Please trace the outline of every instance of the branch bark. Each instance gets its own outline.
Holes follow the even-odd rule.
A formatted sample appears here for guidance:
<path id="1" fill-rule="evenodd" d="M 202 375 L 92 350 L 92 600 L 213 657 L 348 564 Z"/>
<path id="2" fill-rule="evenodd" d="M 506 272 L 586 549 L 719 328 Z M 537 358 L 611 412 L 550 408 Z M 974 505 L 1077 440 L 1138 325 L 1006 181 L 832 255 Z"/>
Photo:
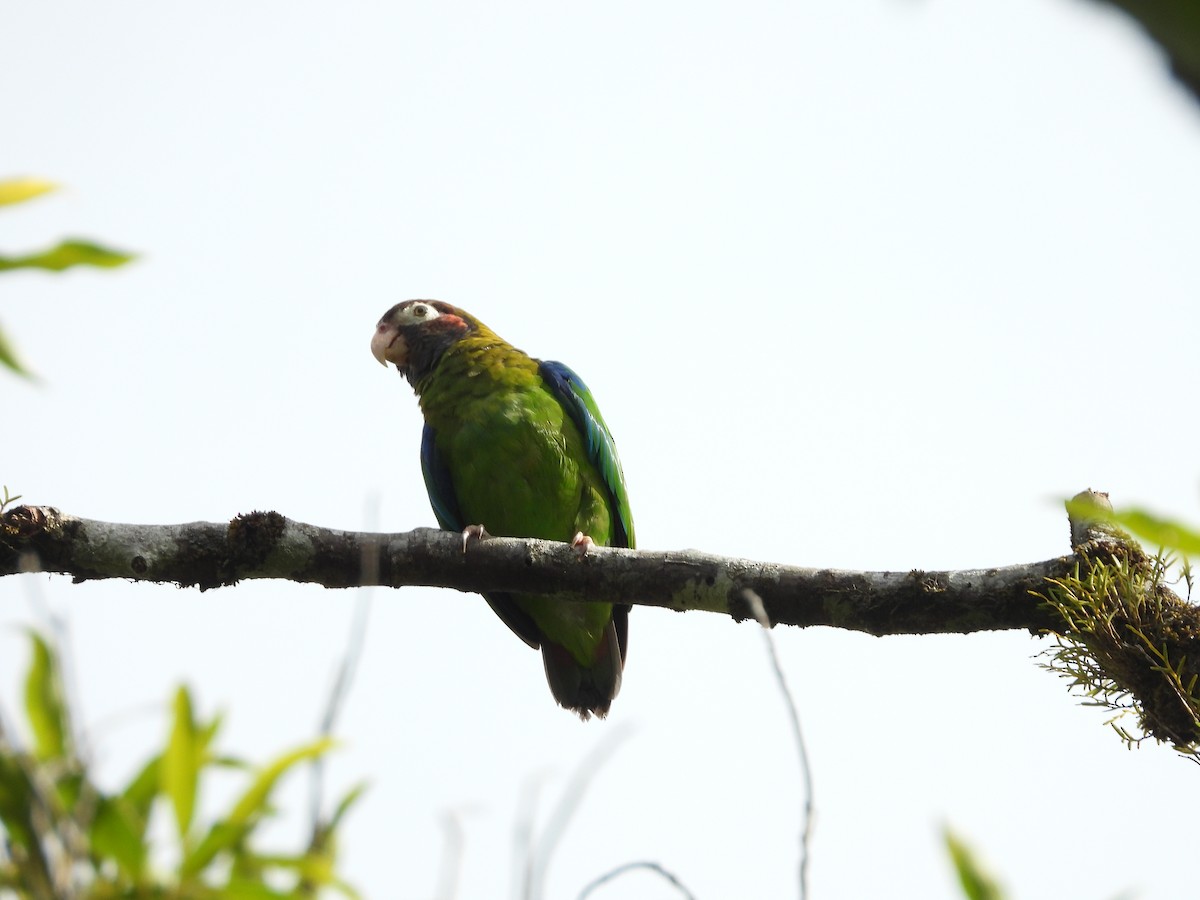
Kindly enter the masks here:
<path id="1" fill-rule="evenodd" d="M 73 517 L 52 507 L 19 506 L 0 515 L 0 576 L 45 571 L 72 576 L 74 581 L 119 578 L 209 589 L 263 577 L 341 588 L 364 586 L 439 586 L 470 592 L 502 590 L 727 614 L 738 620 L 754 618 L 743 594 L 748 590 L 760 596 L 772 623 L 801 626 L 824 625 L 875 634 L 966 633 L 985 630 L 1024 629 L 1040 631 L 1062 623 L 1030 594 L 1043 588 L 1045 579 L 1067 576 L 1078 560 L 1073 556 L 999 568 L 950 571 L 875 572 L 804 568 L 689 551 L 653 551 L 595 547 L 583 558 L 567 544 L 533 539 L 491 537 L 471 544 L 465 553 L 459 535 L 434 529 L 390 534 L 339 531 L 292 521 L 273 511 L 239 515 L 228 523 L 194 523 L 175 525 L 129 525 Z"/>

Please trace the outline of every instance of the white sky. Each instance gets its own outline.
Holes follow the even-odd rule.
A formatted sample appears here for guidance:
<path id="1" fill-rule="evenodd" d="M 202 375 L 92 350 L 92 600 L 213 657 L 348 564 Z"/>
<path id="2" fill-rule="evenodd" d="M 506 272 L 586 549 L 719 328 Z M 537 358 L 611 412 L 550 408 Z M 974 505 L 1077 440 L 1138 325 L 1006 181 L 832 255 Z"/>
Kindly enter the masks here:
<path id="1" fill-rule="evenodd" d="M 69 189 L 0 216 L 0 248 L 20 252 L 78 233 L 145 254 L 123 272 L 5 275 L 0 318 L 46 386 L 6 381 L 1 479 L 28 499 L 83 516 L 133 522 L 219 521 L 258 508 L 330 527 L 365 528 L 375 499 L 383 531 L 433 525 L 418 467 L 419 412 L 407 386 L 368 355 L 376 318 L 401 298 L 435 297 L 464 306 L 529 353 L 570 363 L 592 386 L 622 451 L 641 544 L 853 569 L 961 568 L 1037 561 L 1068 551 L 1059 498 L 1088 486 L 1196 522 L 1196 210 L 1200 208 L 1200 116 L 1132 25 L 1090 4 L 1052 0 L 947 3 L 142 4 L 8 4 L 0 76 L 4 105 L 0 174 L 50 176 Z M 702 897 L 793 897 L 800 784 L 787 726 L 757 628 L 709 615 L 635 609 L 624 688 L 608 721 L 582 724 L 553 705 L 539 662 L 475 597 L 415 589 L 375 592 L 369 637 L 331 774 L 335 787 L 374 781 L 344 832 L 344 872 L 371 897 L 433 895 L 446 811 L 462 813 L 466 839 L 460 897 L 505 897 L 511 880 L 513 830 L 527 784 L 542 777 L 541 820 L 575 765 L 622 725 L 635 729 L 592 784 L 548 872 L 547 897 L 571 897 L 600 872 L 636 858 L 662 862 Z M 1018 898 L 1174 898 L 1195 881 L 1194 820 L 1200 776 L 1166 747 L 1130 752 L 1031 658 L 1046 644 L 1021 634 L 876 639 L 824 629 L 775 631 L 810 744 L 819 815 L 812 859 L 813 898 L 958 896 L 937 832 L 948 821 L 980 848 Z M 356 594 L 270 582 L 207 593 L 36 576 L 0 584 L 0 697 L 14 711 L 36 597 L 70 617 L 84 709 L 106 778 L 121 779 L 162 739 L 171 684 L 192 683 L 204 713 L 228 710 L 223 749 L 256 759 L 312 736 L 350 624 Z M 595 897 L 675 897 L 665 883 L 633 874 Z M 279 839 L 298 834 L 308 805 L 299 779 L 279 798 L 293 816 Z"/>

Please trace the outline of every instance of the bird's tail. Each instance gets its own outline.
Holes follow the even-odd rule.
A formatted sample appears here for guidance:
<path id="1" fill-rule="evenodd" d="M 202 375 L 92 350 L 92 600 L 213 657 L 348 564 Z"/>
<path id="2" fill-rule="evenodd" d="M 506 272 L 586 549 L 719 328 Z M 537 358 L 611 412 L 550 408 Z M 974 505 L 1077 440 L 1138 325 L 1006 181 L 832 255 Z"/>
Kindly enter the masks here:
<path id="1" fill-rule="evenodd" d="M 590 665 L 581 665 L 565 647 L 543 639 L 541 647 L 546 675 L 553 695 L 560 705 L 577 713 L 585 722 L 593 713 L 602 719 L 607 715 L 612 701 L 617 695 L 620 689 L 624 659 L 624 644 L 615 622 L 610 621 Z"/>

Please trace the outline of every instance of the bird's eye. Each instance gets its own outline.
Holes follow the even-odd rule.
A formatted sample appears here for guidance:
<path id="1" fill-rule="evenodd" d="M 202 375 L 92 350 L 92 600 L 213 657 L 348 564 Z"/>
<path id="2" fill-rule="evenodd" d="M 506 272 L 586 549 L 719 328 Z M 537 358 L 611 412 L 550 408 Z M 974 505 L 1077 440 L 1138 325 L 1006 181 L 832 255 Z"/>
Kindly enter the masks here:
<path id="1" fill-rule="evenodd" d="M 440 314 L 439 310 L 427 301 L 419 301 L 413 300 L 406 303 L 398 313 L 399 321 L 408 325 L 414 325 L 439 318 Z"/>

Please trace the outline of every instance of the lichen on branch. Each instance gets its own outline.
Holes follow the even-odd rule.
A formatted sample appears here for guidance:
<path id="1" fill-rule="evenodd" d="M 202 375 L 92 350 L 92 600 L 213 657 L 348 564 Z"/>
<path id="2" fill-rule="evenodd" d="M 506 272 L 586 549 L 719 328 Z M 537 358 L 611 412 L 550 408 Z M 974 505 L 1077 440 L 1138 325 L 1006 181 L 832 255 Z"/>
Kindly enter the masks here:
<path id="1" fill-rule="evenodd" d="M 465 552 L 460 536 L 431 528 L 393 534 L 347 532 L 298 523 L 272 511 L 237 516 L 229 523 L 194 523 L 179 525 L 127 525 L 77 518 L 50 507 L 20 506 L 0 516 L 0 575 L 39 571 L 67 574 L 77 581 L 120 578 L 210 589 L 258 578 L 284 579 L 339 588 L 369 585 L 397 587 L 419 585 L 448 587 L 467 592 L 509 591 L 727 614 L 739 620 L 753 617 L 744 599 L 747 589 L 761 598 L 771 623 L 834 626 L 878 635 L 904 633 L 966 633 L 983 630 L 1050 628 L 1055 618 L 1030 594 L 1048 578 L 1066 576 L 1073 561 L 1068 557 L 1004 568 L 951 571 L 866 572 L 796 567 L 689 551 L 653 551 L 595 547 L 583 557 L 567 543 L 497 536 L 471 543 Z"/>

